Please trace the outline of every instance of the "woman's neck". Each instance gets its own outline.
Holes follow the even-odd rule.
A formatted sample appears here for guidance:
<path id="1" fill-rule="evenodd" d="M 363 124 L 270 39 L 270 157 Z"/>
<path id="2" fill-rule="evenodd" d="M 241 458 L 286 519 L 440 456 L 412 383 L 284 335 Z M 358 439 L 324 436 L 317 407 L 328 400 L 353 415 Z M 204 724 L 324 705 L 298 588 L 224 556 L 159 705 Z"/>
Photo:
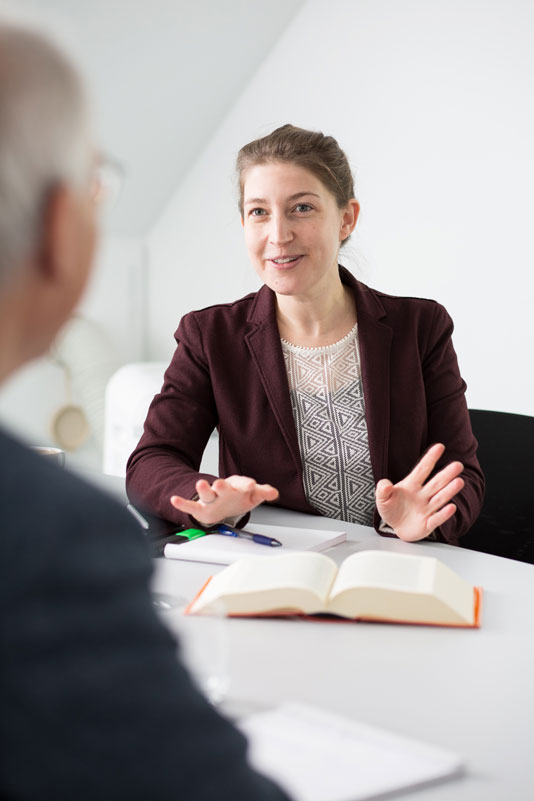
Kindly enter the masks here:
<path id="1" fill-rule="evenodd" d="M 294 344 L 306 347 L 317 347 L 332 344 L 350 332 L 356 322 L 356 309 L 354 296 L 351 290 L 339 281 L 326 293 L 322 292 L 313 297 L 277 295 L 277 321 L 281 337 Z"/>

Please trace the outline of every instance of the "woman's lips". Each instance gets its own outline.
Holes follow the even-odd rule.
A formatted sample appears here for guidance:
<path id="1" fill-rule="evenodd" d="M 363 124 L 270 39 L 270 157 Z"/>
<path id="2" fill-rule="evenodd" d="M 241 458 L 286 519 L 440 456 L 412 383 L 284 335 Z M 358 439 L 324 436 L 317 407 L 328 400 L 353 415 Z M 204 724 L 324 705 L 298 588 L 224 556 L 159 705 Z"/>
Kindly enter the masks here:
<path id="1" fill-rule="evenodd" d="M 289 270 L 293 268 L 300 262 L 303 257 L 302 255 L 292 257 L 284 257 L 287 258 L 291 258 L 291 261 L 284 262 L 278 263 L 273 259 L 268 259 L 269 263 L 276 269 L 280 271 L 285 271 Z"/>

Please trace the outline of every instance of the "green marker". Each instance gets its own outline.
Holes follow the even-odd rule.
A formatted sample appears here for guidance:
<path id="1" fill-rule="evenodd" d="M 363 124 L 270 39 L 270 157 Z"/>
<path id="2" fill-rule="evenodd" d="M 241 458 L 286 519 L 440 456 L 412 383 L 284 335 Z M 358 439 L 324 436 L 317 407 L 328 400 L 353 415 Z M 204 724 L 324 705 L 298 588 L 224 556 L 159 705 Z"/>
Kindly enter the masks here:
<path id="1" fill-rule="evenodd" d="M 176 532 L 177 536 L 184 537 L 189 540 L 193 540 L 200 537 L 204 536 L 208 533 L 204 530 L 190 528 L 183 531 Z"/>

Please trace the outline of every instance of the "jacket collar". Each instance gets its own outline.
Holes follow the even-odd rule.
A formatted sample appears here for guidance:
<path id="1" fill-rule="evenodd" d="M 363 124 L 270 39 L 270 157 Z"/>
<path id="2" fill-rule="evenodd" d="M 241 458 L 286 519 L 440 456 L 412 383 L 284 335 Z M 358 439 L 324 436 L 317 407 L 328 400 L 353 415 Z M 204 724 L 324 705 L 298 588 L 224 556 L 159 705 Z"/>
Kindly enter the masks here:
<path id="1" fill-rule="evenodd" d="M 388 316 L 377 292 L 358 280 L 343 266 L 339 264 L 339 272 L 342 283 L 350 287 L 356 295 L 357 312 L 378 320 Z M 276 294 L 264 284 L 254 297 L 247 321 L 254 325 L 262 325 L 266 320 L 276 316 Z"/>
<path id="2" fill-rule="evenodd" d="M 355 294 L 361 367 L 370 453 L 375 481 L 387 475 L 387 470 L 390 409 L 390 354 L 393 331 L 386 321 L 387 313 L 377 292 L 356 279 L 346 268 L 339 266 L 340 276 L 343 283 L 351 288 Z M 276 295 L 269 287 L 263 286 L 254 297 L 248 319 L 251 328 L 245 335 L 245 340 L 254 361 L 274 413 L 297 468 L 302 475 L 302 465 L 289 392 L 289 388 L 276 317 Z"/>
<path id="3" fill-rule="evenodd" d="M 264 285 L 255 296 L 248 320 L 251 325 L 250 330 L 245 335 L 245 340 L 263 385 L 264 390 L 290 452 L 298 473 L 302 476 L 302 463 L 291 403 L 288 380 L 282 350 L 276 315 L 276 295 L 270 288 Z"/>

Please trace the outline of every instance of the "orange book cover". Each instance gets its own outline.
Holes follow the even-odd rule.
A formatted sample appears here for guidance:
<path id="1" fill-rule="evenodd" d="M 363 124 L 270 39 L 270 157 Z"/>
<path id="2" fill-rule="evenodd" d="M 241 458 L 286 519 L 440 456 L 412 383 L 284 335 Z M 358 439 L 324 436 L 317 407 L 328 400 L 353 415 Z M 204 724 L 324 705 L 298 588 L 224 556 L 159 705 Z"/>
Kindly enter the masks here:
<path id="1" fill-rule="evenodd" d="M 362 622 L 410 625 L 435 626 L 451 628 L 480 628 L 481 624 L 482 605 L 483 587 L 474 586 L 474 624 L 418 622 L 410 622 L 394 619 L 346 618 L 334 615 L 307 615 L 303 613 L 299 614 L 294 611 L 271 613 L 233 614 L 228 617 L 241 618 L 260 618 L 264 617 L 271 618 L 301 618 L 306 620 L 330 622 L 343 622 L 347 623 Z M 194 604 L 201 596 L 213 577 L 210 577 L 184 610 L 184 615 L 190 615 Z"/>

